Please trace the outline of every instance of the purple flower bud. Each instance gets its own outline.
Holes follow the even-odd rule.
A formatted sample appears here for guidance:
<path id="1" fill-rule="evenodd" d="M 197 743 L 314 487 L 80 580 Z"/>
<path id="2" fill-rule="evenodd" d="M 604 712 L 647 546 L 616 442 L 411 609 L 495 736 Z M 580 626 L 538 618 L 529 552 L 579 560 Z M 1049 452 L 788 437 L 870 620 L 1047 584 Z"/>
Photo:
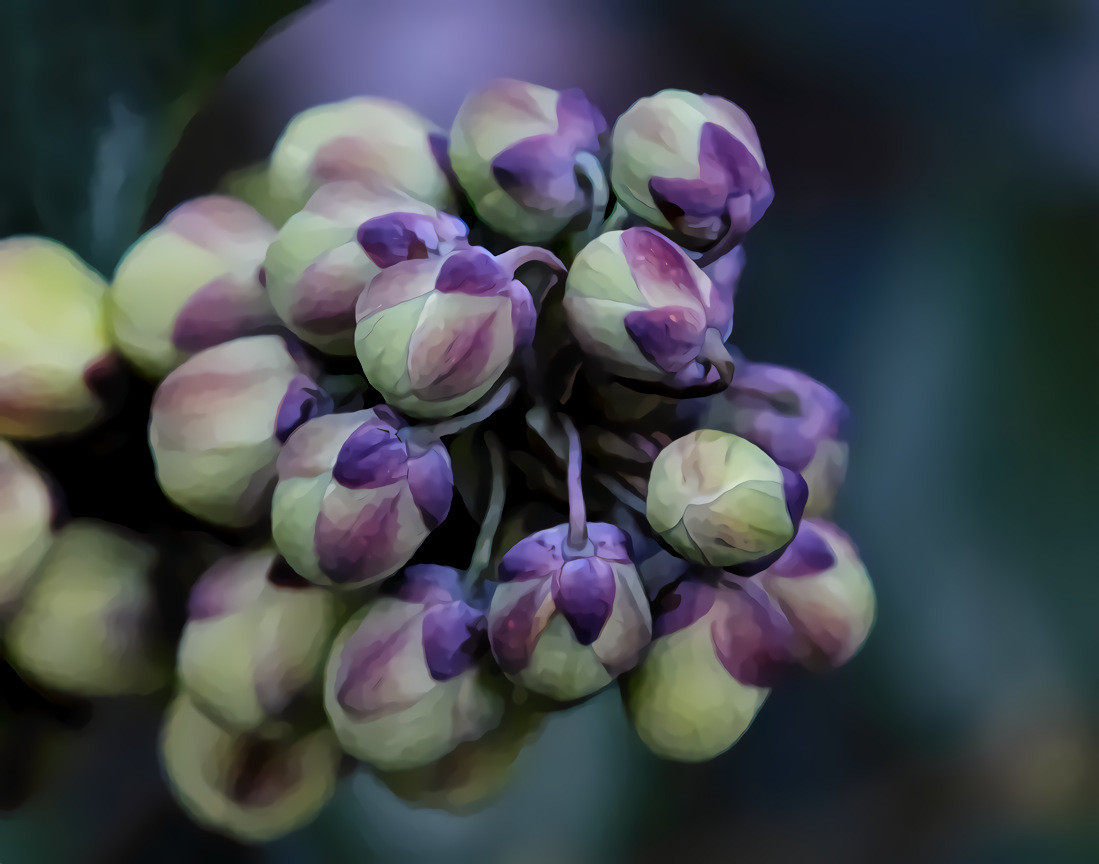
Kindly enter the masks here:
<path id="1" fill-rule="evenodd" d="M 563 702 L 586 697 L 610 683 L 617 676 L 637 664 L 652 635 L 651 617 L 638 574 L 630 558 L 628 537 L 616 527 L 603 523 L 588 523 L 589 547 L 577 552 L 567 544 L 568 524 L 534 533 L 514 546 L 503 556 L 499 568 L 500 584 L 494 593 L 488 617 L 490 642 L 493 654 L 504 673 L 518 684 Z"/>
<path id="2" fill-rule="evenodd" d="M 496 231 L 525 242 L 543 242 L 553 239 L 579 218 L 587 225 L 594 211 L 606 207 L 606 183 L 598 157 L 601 137 L 607 130 L 606 120 L 578 89 L 559 91 L 510 79 L 501 79 L 466 97 L 453 123 L 449 153 L 454 171 L 480 219 Z"/>
<path id="3" fill-rule="evenodd" d="M 723 344 L 731 332 L 733 310 L 731 293 L 721 291 L 678 246 L 649 228 L 635 228 L 599 235 L 578 254 L 568 275 L 564 304 L 570 329 L 585 352 L 609 373 L 633 381 L 653 383 L 682 394 L 723 388 L 733 374 L 732 360 Z"/>
<path id="4" fill-rule="evenodd" d="M 702 421 L 707 426 L 732 432 L 756 444 L 782 466 L 801 474 L 810 488 L 806 515 L 818 515 L 829 512 L 846 472 L 848 448 L 846 440 L 847 407 L 832 390 L 797 370 L 769 364 L 741 362 L 730 385 L 724 392 L 709 399 Z"/>
<path id="5" fill-rule="evenodd" d="M 274 494 L 272 529 L 274 541 L 292 567 L 311 581 L 351 588 L 371 584 L 391 576 L 406 563 L 426 537 L 448 515 L 453 491 L 453 476 L 448 453 L 441 442 L 421 443 L 403 438 L 398 434 L 407 424 L 382 405 L 378 409 L 321 417 L 307 422 L 287 440 L 278 461 L 279 481 Z"/>
<path id="6" fill-rule="evenodd" d="M 620 203 L 630 212 L 692 249 L 709 249 L 720 242 L 732 246 L 762 215 L 773 199 L 773 190 L 756 131 L 744 111 L 726 99 L 676 90 L 665 90 L 637 102 L 617 119 L 612 135 L 612 185 Z"/>
<path id="7" fill-rule="evenodd" d="M 375 217 L 364 222 L 357 230 L 357 241 L 377 267 L 384 268 L 405 260 L 428 258 L 432 255 L 445 254 L 463 244 L 468 233 L 465 223 L 455 217 L 442 213 L 431 215 L 399 212 Z"/>
<path id="8" fill-rule="evenodd" d="M 798 534 L 782 556 L 755 580 L 774 600 L 792 624 L 798 640 L 798 660 L 810 668 L 831 669 L 844 664 L 862 647 L 873 624 L 876 607 L 874 591 L 866 570 L 849 538 L 832 523 L 817 519 L 802 520 Z"/>
<path id="9" fill-rule="evenodd" d="M 377 275 L 357 301 L 356 351 L 367 378 L 389 404 L 409 414 L 422 417 L 443 417 L 464 409 L 488 394 L 511 362 L 515 350 L 533 339 L 536 312 L 529 290 L 512 275 L 519 265 L 534 260 L 562 270 L 564 266 L 547 251 L 524 246 L 497 257 L 477 246 L 434 259 L 415 259 L 395 264 Z"/>
<path id="10" fill-rule="evenodd" d="M 161 488 L 177 506 L 209 522 L 236 527 L 251 525 L 266 515 L 276 477 L 276 461 L 281 443 L 305 420 L 331 410 L 331 399 L 306 375 L 281 336 L 257 336 L 238 339 L 199 352 L 170 373 L 154 394 L 148 435 Z"/>
<path id="11" fill-rule="evenodd" d="M 341 744 L 350 754 L 384 770 L 410 769 L 438 759 L 463 741 L 476 740 L 499 723 L 504 705 L 497 694 L 485 686 L 480 660 L 487 651 L 484 613 L 464 597 L 458 571 L 434 565 L 419 565 L 408 568 L 341 631 L 329 660 L 324 705 Z"/>

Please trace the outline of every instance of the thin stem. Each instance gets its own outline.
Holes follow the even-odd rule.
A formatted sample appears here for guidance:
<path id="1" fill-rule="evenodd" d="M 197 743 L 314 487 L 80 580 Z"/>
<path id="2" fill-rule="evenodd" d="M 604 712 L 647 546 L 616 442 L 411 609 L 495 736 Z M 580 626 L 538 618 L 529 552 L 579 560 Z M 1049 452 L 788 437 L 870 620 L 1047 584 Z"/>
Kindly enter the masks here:
<path id="1" fill-rule="evenodd" d="M 576 167 L 590 182 L 592 190 L 592 214 L 588 227 L 584 233 L 590 238 L 598 235 L 604 216 L 609 199 L 609 189 L 602 165 L 595 155 L 587 151 L 582 151 L 576 155 Z"/>
<path id="2" fill-rule="evenodd" d="M 596 479 L 622 504 L 644 517 L 647 509 L 646 501 L 631 491 L 624 485 L 615 479 L 602 473 L 596 473 Z"/>
<path id="3" fill-rule="evenodd" d="M 490 495 L 484 518 L 475 545 L 474 551 L 464 580 L 466 588 L 472 591 L 481 580 L 484 573 L 491 561 L 492 547 L 502 516 L 506 494 L 506 464 L 502 447 L 496 436 L 490 431 L 484 435 L 490 458 L 491 486 Z"/>
<path id="4" fill-rule="evenodd" d="M 439 438 L 459 433 L 485 420 L 494 413 L 508 404 L 519 388 L 519 384 L 515 376 L 506 380 L 483 406 L 466 414 L 428 425 L 404 427 L 398 433 L 398 437 L 405 442 L 410 436 Z"/>
<path id="5" fill-rule="evenodd" d="M 566 415 L 561 415 L 561 421 L 568 437 L 568 469 L 567 478 L 569 506 L 569 529 L 566 543 L 573 551 L 582 551 L 588 544 L 586 513 L 581 480 L 581 464 L 582 454 L 579 435 L 571 418 Z"/>

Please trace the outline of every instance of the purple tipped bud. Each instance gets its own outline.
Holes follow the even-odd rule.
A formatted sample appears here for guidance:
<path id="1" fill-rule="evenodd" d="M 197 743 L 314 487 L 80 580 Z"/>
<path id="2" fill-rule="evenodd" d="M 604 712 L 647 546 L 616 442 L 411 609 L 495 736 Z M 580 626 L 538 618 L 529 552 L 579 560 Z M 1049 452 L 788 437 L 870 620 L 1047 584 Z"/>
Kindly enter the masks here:
<path id="1" fill-rule="evenodd" d="M 280 443 L 284 443 L 294 431 L 309 419 L 330 413 L 334 408 L 332 397 L 307 375 L 298 375 L 291 383 L 279 407 L 276 418 L 276 437 Z"/>
<path id="2" fill-rule="evenodd" d="M 369 219 L 358 228 L 357 240 L 373 263 L 382 269 L 402 261 L 427 258 L 434 254 L 444 254 L 459 245 L 465 238 L 468 232 L 466 225 L 460 219 L 441 213 L 431 216 L 414 213 L 392 213 Z"/>
<path id="3" fill-rule="evenodd" d="M 555 605 L 568 621 L 580 645 L 590 645 L 595 641 L 610 617 L 615 593 L 615 578 L 613 569 L 609 563 L 600 558 L 580 558 L 565 562 L 562 568 L 554 574 L 552 581 L 552 596 Z"/>
<path id="4" fill-rule="evenodd" d="M 484 613 L 459 600 L 450 603 L 433 606 L 425 615 L 423 624 L 425 657 L 431 676 L 437 681 L 446 681 L 471 668 L 488 649 Z"/>

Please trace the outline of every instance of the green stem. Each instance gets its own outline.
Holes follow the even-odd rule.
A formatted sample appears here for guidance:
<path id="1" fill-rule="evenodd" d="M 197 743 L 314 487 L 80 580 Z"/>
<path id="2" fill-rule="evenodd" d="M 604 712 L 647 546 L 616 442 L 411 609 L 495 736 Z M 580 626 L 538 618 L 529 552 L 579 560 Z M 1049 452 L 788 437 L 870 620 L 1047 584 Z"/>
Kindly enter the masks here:
<path id="1" fill-rule="evenodd" d="M 486 432 L 485 441 L 489 451 L 491 479 L 491 488 L 489 501 L 464 582 L 466 588 L 471 591 L 476 587 L 491 562 L 493 542 L 501 521 L 506 495 L 506 463 L 502 447 L 496 436 L 491 432 Z"/>

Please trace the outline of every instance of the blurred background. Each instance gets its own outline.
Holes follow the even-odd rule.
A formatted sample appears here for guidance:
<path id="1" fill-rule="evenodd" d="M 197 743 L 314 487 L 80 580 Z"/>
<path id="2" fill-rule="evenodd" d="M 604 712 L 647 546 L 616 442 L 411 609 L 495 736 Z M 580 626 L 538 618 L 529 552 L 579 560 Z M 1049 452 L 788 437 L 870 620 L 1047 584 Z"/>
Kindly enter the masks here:
<path id="1" fill-rule="evenodd" d="M 1099 860 L 1099 603 L 1094 494 L 1099 468 L 1099 3 L 1094 0 L 924 0 L 920 3 L 606 0 L 331 2 L 86 2 L 5 0 L 0 17 L 0 236 L 37 232 L 61 240 L 108 276 L 124 249 L 176 203 L 214 189 L 225 173 L 264 158 L 290 116 L 311 105 L 362 93 L 393 97 L 447 127 L 467 90 L 502 75 L 556 87 L 580 86 L 611 119 L 640 97 L 670 86 L 725 96 L 748 110 L 759 132 L 776 190 L 775 203 L 748 239 L 733 339 L 749 357 L 799 367 L 836 390 L 852 409 L 851 467 L 834 518 L 857 542 L 879 594 L 878 624 L 862 654 L 830 677 L 800 679 L 775 693 L 737 747 L 709 764 L 686 766 L 657 761 L 633 736 L 614 691 L 555 719 L 520 759 L 517 779 L 501 801 L 468 818 L 408 807 L 365 773 L 351 776 L 314 825 L 263 848 L 239 846 L 196 829 L 168 797 L 156 761 L 157 710 L 138 700 L 67 706 L 40 705 L 6 667 L 0 718 L 7 755 L 0 765 L 0 859 L 6 864 L 69 862 L 659 862 L 669 860 L 799 862 L 1082 862 Z M 93 490 L 117 466 L 84 467 L 89 483 L 69 504 L 74 514 L 120 519 L 140 506 Z"/>

